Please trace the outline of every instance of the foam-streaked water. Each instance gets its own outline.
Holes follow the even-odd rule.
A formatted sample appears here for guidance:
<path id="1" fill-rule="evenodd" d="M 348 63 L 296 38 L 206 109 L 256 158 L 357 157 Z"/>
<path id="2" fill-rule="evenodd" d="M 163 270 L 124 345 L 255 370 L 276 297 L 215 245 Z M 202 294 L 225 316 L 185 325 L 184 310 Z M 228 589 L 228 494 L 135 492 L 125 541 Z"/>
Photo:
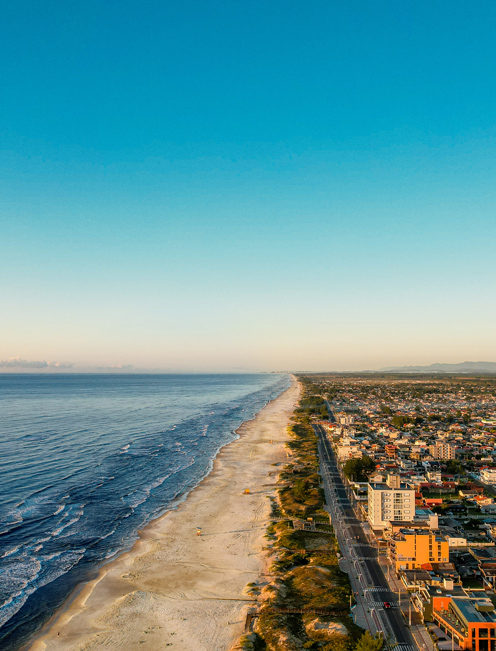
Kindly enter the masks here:
<path id="1" fill-rule="evenodd" d="M 208 472 L 219 448 L 234 438 L 234 430 L 243 422 L 252 418 L 268 402 L 289 386 L 288 375 L 261 374 L 257 375 L 167 375 L 0 375 L 0 643 L 3 650 L 17 649 L 48 617 L 78 582 L 87 578 L 100 563 L 132 545 L 138 529 L 179 500 Z"/>

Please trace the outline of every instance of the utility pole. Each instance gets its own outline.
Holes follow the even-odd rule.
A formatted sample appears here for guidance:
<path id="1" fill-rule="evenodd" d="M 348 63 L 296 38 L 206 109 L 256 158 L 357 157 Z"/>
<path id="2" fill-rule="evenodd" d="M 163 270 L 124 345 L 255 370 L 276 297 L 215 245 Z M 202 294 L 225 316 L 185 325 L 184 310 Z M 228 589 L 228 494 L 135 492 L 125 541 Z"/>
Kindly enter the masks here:
<path id="1" fill-rule="evenodd" d="M 411 605 L 411 600 L 409 597 L 409 626 L 411 627 L 412 622 Z"/>

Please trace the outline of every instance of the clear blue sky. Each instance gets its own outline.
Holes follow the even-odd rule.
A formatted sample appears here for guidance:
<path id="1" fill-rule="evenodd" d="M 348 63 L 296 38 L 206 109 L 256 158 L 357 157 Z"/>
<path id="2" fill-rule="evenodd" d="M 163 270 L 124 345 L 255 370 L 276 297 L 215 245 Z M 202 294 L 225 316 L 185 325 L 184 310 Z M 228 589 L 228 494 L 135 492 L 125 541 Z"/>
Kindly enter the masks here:
<path id="1" fill-rule="evenodd" d="M 1 240 L 2 317 L 0 321 L 0 357 L 100 366 L 130 364 L 136 367 L 188 370 L 295 369 L 363 369 L 395 364 L 496 360 L 495 246 L 496 238 L 496 5 L 495 1 L 293 0 L 142 2 L 126 0 L 3 3 L 0 22 Z"/>

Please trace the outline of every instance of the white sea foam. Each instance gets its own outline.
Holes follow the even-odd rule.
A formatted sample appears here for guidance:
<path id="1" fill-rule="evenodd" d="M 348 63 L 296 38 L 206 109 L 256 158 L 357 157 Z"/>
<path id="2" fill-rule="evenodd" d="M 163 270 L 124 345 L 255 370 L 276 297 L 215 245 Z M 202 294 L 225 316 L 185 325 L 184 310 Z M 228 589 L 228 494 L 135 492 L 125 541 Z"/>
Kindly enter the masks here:
<path id="1" fill-rule="evenodd" d="M 1 558 L 6 558 L 14 554 L 20 549 L 21 549 L 22 545 L 18 545 L 4 552 L 0 557 Z"/>
<path id="2" fill-rule="evenodd" d="M 113 529 L 107 533 L 99 538 L 99 540 L 103 540 L 109 537 L 113 534 L 115 533 L 116 529 Z"/>
<path id="3" fill-rule="evenodd" d="M 10 563 L 3 568 L 2 577 L 2 581 L 5 587 L 10 590 L 10 595 L 0 607 L 0 627 L 17 612 L 31 593 L 36 589 L 32 584 L 37 578 L 40 572 L 42 565 L 40 561 L 29 556 L 26 556 L 18 561 Z"/>
<path id="4" fill-rule="evenodd" d="M 28 556 L 16 563 L 12 564 L 9 569 L 4 569 L 3 578 L 4 584 L 11 587 L 12 592 L 8 598 L 0 607 L 0 627 L 16 614 L 24 604 L 29 596 L 41 587 L 45 586 L 69 571 L 83 556 L 86 549 L 77 549 L 69 552 L 59 552 L 41 557 L 42 560 Z M 45 565 L 54 558 L 58 558 L 57 562 L 53 567 Z"/>
<path id="5" fill-rule="evenodd" d="M 252 381 L 240 388 L 241 401 L 223 397 L 222 390 L 215 395 L 216 403 L 205 401 L 203 391 L 205 379 L 194 380 L 197 393 L 174 393 L 178 380 L 164 379 L 167 393 L 147 395 L 148 379 L 144 380 L 135 393 L 119 394 L 121 379 L 103 381 L 111 383 L 107 395 L 100 380 L 83 378 L 66 401 L 67 384 L 62 402 L 56 387 L 47 394 L 44 377 L 41 395 L 46 406 L 54 394 L 53 428 L 54 436 L 45 437 L 42 449 L 27 452 L 51 460 L 46 468 L 35 462 L 32 475 L 19 475 L 19 485 L 3 506 L 17 503 L 3 523 L 3 528 L 17 527 L 16 531 L 6 534 L 4 551 L 0 563 L 6 601 L 0 609 L 0 625 L 14 615 L 37 589 L 70 571 L 85 554 L 86 541 L 92 540 L 90 557 L 96 561 L 113 557 L 132 542 L 137 530 L 153 517 L 177 505 L 212 467 L 212 458 L 218 449 L 235 437 L 233 430 L 259 410 L 269 392 L 275 396 L 278 390 L 261 381 L 262 391 L 246 393 Z M 24 394 L 21 388 L 14 408 L 24 415 Z M 35 431 L 39 424 L 39 414 L 21 425 Z M 34 617 L 46 606 L 32 599 Z M 194 395 L 200 396 L 200 414 L 195 414 Z M 18 454 L 14 438 L 7 454 Z M 23 382 L 36 384 L 36 378 L 26 378 Z M 143 408 L 143 397 L 146 393 L 149 405 Z M 131 416 L 137 404 L 136 417 Z M 11 419 L 17 426 L 21 420 Z M 77 400 L 84 394 L 83 403 Z"/>
<path id="6" fill-rule="evenodd" d="M 76 511 L 75 515 L 66 522 L 65 522 L 59 527 L 55 529 L 52 533 L 52 537 L 60 536 L 60 533 L 80 520 L 83 514 L 84 510 L 84 505 L 79 505 L 79 509 Z M 68 517 L 68 514 L 64 514 L 65 517 Z"/>

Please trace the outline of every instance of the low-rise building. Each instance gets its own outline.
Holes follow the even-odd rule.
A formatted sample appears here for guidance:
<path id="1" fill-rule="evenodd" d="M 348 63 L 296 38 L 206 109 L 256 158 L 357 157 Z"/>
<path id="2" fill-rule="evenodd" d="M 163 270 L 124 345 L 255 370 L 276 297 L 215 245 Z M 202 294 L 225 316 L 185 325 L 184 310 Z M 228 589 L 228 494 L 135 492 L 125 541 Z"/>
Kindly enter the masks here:
<path id="1" fill-rule="evenodd" d="M 438 604 L 434 599 L 433 616 L 433 621 L 448 635 L 453 639 L 454 644 L 459 645 L 463 649 L 468 649 L 472 651 L 496 651 L 496 613 L 494 605 L 487 597 L 481 598 L 457 598 L 447 595 L 442 598 L 443 604 Z"/>
<path id="2" fill-rule="evenodd" d="M 484 483 L 491 484 L 496 484 L 496 467 L 494 468 L 485 468 L 481 469 L 480 474 L 481 479 Z"/>
<path id="3" fill-rule="evenodd" d="M 454 536 L 448 535 L 450 536 L 446 536 L 447 541 L 450 548 L 466 547 L 467 545 L 467 538 L 459 536 Z"/>
<path id="4" fill-rule="evenodd" d="M 492 503 L 488 504 L 479 506 L 482 513 L 491 514 L 496 514 L 496 505 L 495 503 Z"/>
<path id="5" fill-rule="evenodd" d="M 489 496 L 481 495 L 477 495 L 469 499 L 469 501 L 473 502 L 479 506 L 488 506 L 493 504 L 494 502 L 493 498 Z"/>
<path id="6" fill-rule="evenodd" d="M 442 610 L 448 607 L 450 597 L 461 598 L 468 598 L 466 591 L 460 585 L 455 585 L 453 581 L 445 580 L 440 583 L 436 583 L 432 581 L 431 573 L 425 571 L 426 576 L 420 571 L 404 571 L 401 574 L 404 585 L 408 581 L 409 588 L 413 593 L 411 597 L 411 602 L 414 607 L 421 615 L 423 621 L 433 621 L 433 610 Z M 412 580 L 411 575 L 415 578 Z"/>

